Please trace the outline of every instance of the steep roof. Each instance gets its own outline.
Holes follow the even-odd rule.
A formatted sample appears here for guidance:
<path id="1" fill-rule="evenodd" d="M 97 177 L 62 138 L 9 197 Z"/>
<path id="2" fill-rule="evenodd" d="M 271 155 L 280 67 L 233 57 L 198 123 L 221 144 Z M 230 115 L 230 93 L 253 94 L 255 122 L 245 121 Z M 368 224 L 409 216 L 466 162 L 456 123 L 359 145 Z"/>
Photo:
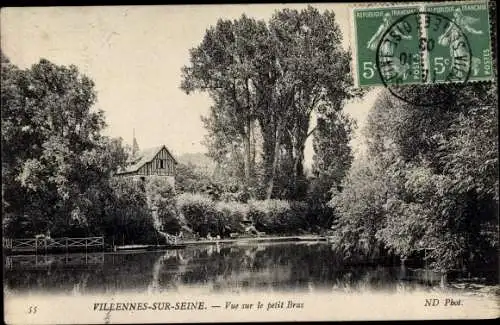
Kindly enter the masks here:
<path id="1" fill-rule="evenodd" d="M 133 157 L 127 162 L 127 167 L 118 171 L 119 174 L 124 173 L 130 173 L 138 171 L 139 169 L 147 163 L 153 160 L 156 155 L 157 155 L 164 147 L 177 165 L 176 160 L 166 147 L 165 145 L 160 145 L 162 146 L 157 146 L 141 150 Z"/>

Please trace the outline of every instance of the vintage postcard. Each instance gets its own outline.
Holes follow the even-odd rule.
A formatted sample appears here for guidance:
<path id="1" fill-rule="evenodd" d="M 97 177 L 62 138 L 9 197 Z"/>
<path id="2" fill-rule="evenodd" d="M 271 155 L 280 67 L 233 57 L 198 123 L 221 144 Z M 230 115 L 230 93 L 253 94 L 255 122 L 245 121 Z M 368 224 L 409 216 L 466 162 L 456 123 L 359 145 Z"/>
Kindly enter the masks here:
<path id="1" fill-rule="evenodd" d="M 4 319 L 7 324 L 85 324 L 464 319 L 500 318 L 498 187 L 498 122 L 496 2 L 478 1 L 347 3 L 42 7 L 6 7 L 1 9 L 1 82 L 2 218 Z"/>

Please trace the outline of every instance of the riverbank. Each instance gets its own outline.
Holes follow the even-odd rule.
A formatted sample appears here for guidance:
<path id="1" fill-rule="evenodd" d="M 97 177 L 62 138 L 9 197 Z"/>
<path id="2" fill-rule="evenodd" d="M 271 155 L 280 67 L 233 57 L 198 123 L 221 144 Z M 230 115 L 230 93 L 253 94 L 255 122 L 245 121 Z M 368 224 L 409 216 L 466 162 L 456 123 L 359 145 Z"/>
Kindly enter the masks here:
<path id="1" fill-rule="evenodd" d="M 466 295 L 475 296 L 493 296 L 500 297 L 500 284 L 492 285 L 488 284 L 484 284 L 479 281 L 477 282 L 468 282 L 458 281 L 449 283 L 447 287 L 455 292 Z"/>
<path id="2" fill-rule="evenodd" d="M 274 236 L 252 237 L 244 237 L 225 239 L 220 239 L 210 240 L 206 239 L 194 241 L 188 241 L 182 242 L 187 245 L 212 244 L 221 243 L 246 242 L 265 242 L 304 241 L 327 241 L 327 237 L 318 235 L 299 235 L 297 236 Z"/>
<path id="3" fill-rule="evenodd" d="M 209 245 L 228 243 L 264 242 L 268 243 L 279 242 L 303 242 L 308 241 L 321 242 L 325 242 L 329 239 L 325 236 L 319 235 L 299 235 L 295 236 L 271 236 L 249 237 L 244 237 L 221 239 L 206 239 L 179 241 L 177 243 L 165 244 L 141 244 L 119 245 L 113 245 L 105 244 L 100 236 L 99 247 L 81 245 L 73 247 L 63 246 L 60 247 L 53 244 L 49 245 L 41 245 L 42 249 L 36 249 L 34 244 L 29 247 L 23 243 L 22 249 L 18 249 L 12 250 L 11 247 L 7 248 L 4 247 L 4 253 L 8 255 L 18 254 L 20 255 L 38 253 L 45 254 L 50 253 L 63 253 L 94 252 L 105 251 L 103 252 L 124 251 L 162 250 L 167 249 L 180 249 L 188 246 Z M 26 239 L 36 242 L 34 239 Z"/>
<path id="4" fill-rule="evenodd" d="M 320 242 L 325 242 L 329 239 L 325 236 L 317 235 L 299 235 L 297 236 L 274 236 L 252 237 L 245 237 L 222 239 L 207 239 L 195 240 L 181 241 L 177 244 L 173 245 L 119 245 L 115 246 L 116 250 L 144 250 L 178 248 L 182 248 L 187 246 L 204 245 L 227 243 L 263 242 L 305 242 L 309 241 Z"/>

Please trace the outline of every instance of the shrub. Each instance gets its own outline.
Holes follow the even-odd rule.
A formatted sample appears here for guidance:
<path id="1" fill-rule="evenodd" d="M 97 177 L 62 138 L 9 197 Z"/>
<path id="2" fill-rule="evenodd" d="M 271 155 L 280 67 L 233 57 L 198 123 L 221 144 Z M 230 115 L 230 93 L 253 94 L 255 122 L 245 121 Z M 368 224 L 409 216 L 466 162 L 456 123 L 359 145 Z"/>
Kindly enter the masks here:
<path id="1" fill-rule="evenodd" d="M 186 221 L 189 227 L 202 236 L 205 236 L 209 233 L 213 234 L 218 233 L 219 228 L 219 224 L 214 202 L 207 195 L 187 193 L 183 193 L 177 196 L 176 203 L 177 210 L 181 213 L 183 217 Z"/>
<path id="2" fill-rule="evenodd" d="M 281 200 L 263 200 L 259 201 L 249 201 L 249 217 L 254 223 L 257 230 L 272 233 L 290 233 L 297 232 L 299 229 L 308 226 L 305 217 L 307 211 L 307 207 L 305 203 L 301 202 L 292 202 Z"/>
<path id="3" fill-rule="evenodd" d="M 306 228 L 308 225 L 307 219 L 307 215 L 309 212 L 309 208 L 307 202 L 297 201 L 290 201 L 290 212 L 288 216 L 287 224 L 290 231 L 302 229 Z"/>
<path id="4" fill-rule="evenodd" d="M 222 236 L 226 236 L 230 233 L 239 232 L 244 232 L 244 227 L 242 224 L 243 221 L 248 219 L 249 208 L 247 204 L 236 202 L 217 202 L 216 207 L 219 222 L 222 227 L 219 230 L 219 234 Z"/>
<path id="5" fill-rule="evenodd" d="M 300 229 L 304 229 L 308 226 L 307 219 L 307 204 L 304 202 L 277 200 L 273 200 L 249 201 L 249 203 L 234 202 L 235 201 L 226 202 L 222 201 L 214 202 L 209 196 L 200 194 L 183 193 L 177 197 L 177 208 L 184 217 L 188 225 L 202 236 L 206 236 L 210 232 L 211 235 L 219 235 L 223 237 L 235 232 L 241 233 L 245 231 L 245 225 L 242 223 L 246 220 L 252 221 L 258 231 L 274 234 L 296 234 Z"/>
<path id="6" fill-rule="evenodd" d="M 334 247 L 348 258 L 358 258 L 375 259 L 385 254 L 384 243 L 376 237 L 377 232 L 383 227 L 386 219 L 384 204 L 391 184 L 385 175 L 384 169 L 375 162 L 363 158 L 358 161 L 355 161 L 343 183 L 341 192 L 334 190 L 329 206 L 335 211 L 336 217 L 331 228 L 338 234 L 334 243 Z"/>
<path id="7" fill-rule="evenodd" d="M 249 197 L 249 193 L 246 191 L 238 191 L 236 192 L 223 192 L 220 197 L 221 202 L 222 201 L 229 202 L 240 202 L 245 203 L 248 201 Z"/>

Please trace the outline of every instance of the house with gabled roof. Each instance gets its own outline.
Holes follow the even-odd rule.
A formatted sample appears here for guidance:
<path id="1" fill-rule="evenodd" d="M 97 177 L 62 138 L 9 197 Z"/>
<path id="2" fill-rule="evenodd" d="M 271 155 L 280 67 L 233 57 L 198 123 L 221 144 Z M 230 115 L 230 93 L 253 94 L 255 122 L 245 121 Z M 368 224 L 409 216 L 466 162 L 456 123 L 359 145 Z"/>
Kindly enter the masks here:
<path id="1" fill-rule="evenodd" d="M 150 176 L 159 176 L 166 177 L 169 182 L 173 186 L 175 186 L 175 178 L 177 161 L 170 152 L 165 145 L 158 146 L 151 148 L 140 150 L 134 136 L 134 143 L 132 155 L 125 168 L 117 171 L 117 176 L 138 178 L 144 180 Z"/>

